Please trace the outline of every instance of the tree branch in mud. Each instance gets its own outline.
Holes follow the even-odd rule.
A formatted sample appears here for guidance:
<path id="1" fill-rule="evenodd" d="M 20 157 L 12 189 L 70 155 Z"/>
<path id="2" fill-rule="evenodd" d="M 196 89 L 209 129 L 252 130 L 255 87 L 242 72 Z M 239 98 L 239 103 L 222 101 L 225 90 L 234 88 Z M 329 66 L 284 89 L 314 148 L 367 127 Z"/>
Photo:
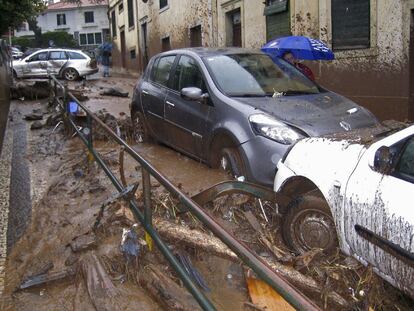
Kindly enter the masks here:
<path id="1" fill-rule="evenodd" d="M 230 250 L 222 241 L 217 238 L 201 232 L 197 230 L 193 230 L 170 222 L 162 219 L 154 219 L 154 226 L 161 236 L 172 242 L 176 243 L 179 242 L 191 247 L 202 250 L 208 253 L 237 262 L 241 262 L 235 253 Z M 282 264 L 273 259 L 260 257 L 270 268 L 289 281 L 290 283 L 312 295 L 320 295 L 324 290 L 323 286 L 319 284 L 313 279 L 304 275 L 293 268 Z M 348 306 L 347 302 L 344 298 L 334 291 L 329 291 L 325 295 L 329 303 L 339 308 L 343 308 Z"/>
<path id="2" fill-rule="evenodd" d="M 198 304 L 188 291 L 178 285 L 157 267 L 150 264 L 144 268 L 143 274 L 140 279 L 140 282 L 155 299 L 167 310 L 175 310 L 186 311 L 201 310 Z"/>

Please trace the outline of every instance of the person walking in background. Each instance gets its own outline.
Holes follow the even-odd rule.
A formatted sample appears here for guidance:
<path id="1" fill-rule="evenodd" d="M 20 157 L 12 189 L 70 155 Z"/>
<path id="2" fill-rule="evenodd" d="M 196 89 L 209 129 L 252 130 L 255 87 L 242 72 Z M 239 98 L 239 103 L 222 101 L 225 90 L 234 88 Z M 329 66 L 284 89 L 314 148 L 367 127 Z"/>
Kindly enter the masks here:
<path id="1" fill-rule="evenodd" d="M 112 45 L 109 41 L 109 38 L 106 38 L 104 43 L 102 44 L 100 48 L 101 52 L 101 61 L 104 68 L 103 76 L 105 77 L 109 77 L 109 72 L 110 60 L 112 49 Z"/>

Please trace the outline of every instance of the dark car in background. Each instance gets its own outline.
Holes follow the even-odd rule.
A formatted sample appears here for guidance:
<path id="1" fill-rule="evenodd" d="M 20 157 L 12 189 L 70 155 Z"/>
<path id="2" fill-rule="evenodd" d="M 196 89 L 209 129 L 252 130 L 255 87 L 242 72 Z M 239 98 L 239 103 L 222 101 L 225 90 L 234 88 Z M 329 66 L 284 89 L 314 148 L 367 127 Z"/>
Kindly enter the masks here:
<path id="1" fill-rule="evenodd" d="M 371 112 L 344 97 L 324 89 L 308 79 L 292 66 L 282 60 L 274 62 L 266 55 L 258 51 L 239 48 L 193 48 L 174 50 L 156 55 L 151 59 L 145 72 L 136 85 L 131 106 L 131 115 L 134 126 L 135 139 L 140 142 L 147 141 L 152 138 L 206 163 L 213 167 L 222 167 L 236 177 L 244 176 L 247 180 L 268 186 L 272 186 L 277 164 L 291 145 L 301 138 L 371 126 L 378 122 Z"/>

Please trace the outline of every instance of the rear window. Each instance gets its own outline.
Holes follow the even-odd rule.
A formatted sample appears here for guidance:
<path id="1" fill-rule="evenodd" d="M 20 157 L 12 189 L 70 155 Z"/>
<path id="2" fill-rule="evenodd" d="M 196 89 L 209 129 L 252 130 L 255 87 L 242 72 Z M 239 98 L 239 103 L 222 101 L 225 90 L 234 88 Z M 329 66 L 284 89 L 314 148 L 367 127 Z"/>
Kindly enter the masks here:
<path id="1" fill-rule="evenodd" d="M 71 59 L 85 59 L 87 58 L 83 55 L 77 52 L 68 52 L 70 60 Z"/>
<path id="2" fill-rule="evenodd" d="M 152 71 L 151 75 L 151 79 L 152 81 L 166 86 L 168 82 L 171 69 L 174 62 L 176 55 L 171 55 L 173 56 L 167 56 L 160 58 L 158 62 L 156 62 Z"/>

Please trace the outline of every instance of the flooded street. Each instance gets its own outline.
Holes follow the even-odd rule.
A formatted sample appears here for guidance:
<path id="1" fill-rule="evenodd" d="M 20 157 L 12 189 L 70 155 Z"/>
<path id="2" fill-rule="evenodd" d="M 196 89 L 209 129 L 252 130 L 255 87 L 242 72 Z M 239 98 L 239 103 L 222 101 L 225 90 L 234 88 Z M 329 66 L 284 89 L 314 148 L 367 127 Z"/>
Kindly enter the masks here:
<path id="1" fill-rule="evenodd" d="M 13 203 L 14 212 L 10 213 L 12 228 L 10 233 L 14 242 L 10 245 L 6 267 L 5 289 L 0 304 L 0 309 L 10 311 L 51 310 L 173 310 L 198 310 L 197 302 L 186 292 L 182 282 L 157 248 L 146 236 L 143 227 L 136 220 L 124 200 L 116 199 L 117 191 L 97 163 L 88 161 L 87 148 L 76 135 L 65 135 L 62 125 L 43 126 L 39 129 L 29 130 L 34 122 L 22 120 L 34 110 L 41 114 L 43 123 L 53 112 L 46 100 L 23 101 L 15 100 L 11 108 L 11 122 L 16 131 L 19 167 L 13 167 L 13 174 L 22 174 L 13 187 L 21 196 L 20 201 Z M 273 205 L 264 203 L 261 210 L 258 200 L 245 195 L 228 195 L 203 205 L 203 210 L 235 237 L 251 249 L 274 270 L 288 278 L 320 307 L 327 310 L 367 310 L 367 306 L 379 306 L 375 310 L 409 310 L 411 301 L 375 275 L 370 267 L 365 267 L 354 260 L 338 253 L 330 257 L 315 249 L 299 257 L 288 249 L 280 236 L 280 216 Z M 216 242 L 211 231 L 193 215 L 182 211 L 179 200 L 168 192 L 155 179 L 151 178 L 154 224 L 174 255 L 187 263 L 188 272 L 199 276 L 199 286 L 203 293 L 212 300 L 218 310 L 264 310 L 252 303 L 255 298 L 251 283 L 260 288 L 258 278 L 220 241 Z M 230 178 L 224 171 L 213 169 L 163 145 L 131 143 L 133 148 L 176 186 L 191 196 Z M 90 98 L 83 103 L 95 113 L 104 109 L 120 122 L 129 118 L 129 104 L 136 79 L 124 77 L 72 82 L 69 87 L 79 90 Z M 119 180 L 120 176 L 119 146 L 107 138 L 94 142 L 94 146 Z M 142 212 L 144 202 L 141 166 L 125 154 L 124 171 L 128 186 L 139 183 L 135 198 Z M 115 86 L 129 92 L 128 98 L 99 95 L 104 88 Z M 123 249 L 129 231 L 136 254 L 133 261 Z M 195 236 L 201 237 L 208 247 L 192 240 Z M 281 303 L 287 303 L 279 296 Z"/>

